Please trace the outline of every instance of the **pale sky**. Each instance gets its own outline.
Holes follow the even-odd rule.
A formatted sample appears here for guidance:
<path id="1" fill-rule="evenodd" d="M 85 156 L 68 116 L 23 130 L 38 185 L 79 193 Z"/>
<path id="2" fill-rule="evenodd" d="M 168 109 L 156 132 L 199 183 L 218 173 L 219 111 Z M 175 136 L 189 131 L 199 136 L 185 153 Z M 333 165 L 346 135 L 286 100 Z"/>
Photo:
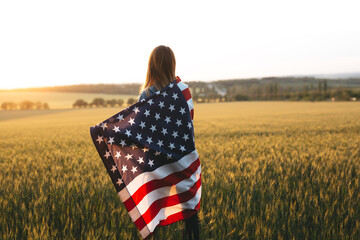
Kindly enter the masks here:
<path id="1" fill-rule="evenodd" d="M 148 58 L 153 48 L 161 44 L 171 47 L 175 54 L 177 62 L 176 74 L 186 81 L 197 80 L 206 81 L 224 79 L 305 74 L 328 74 L 360 71 L 360 0 L 321 0 L 281 1 L 275 0 L 223 1 L 120 1 L 63 0 L 25 1 L 10 0 L 12 1 L 0 1 L 0 89 L 90 83 L 113 83 L 144 82 L 146 73 Z"/>

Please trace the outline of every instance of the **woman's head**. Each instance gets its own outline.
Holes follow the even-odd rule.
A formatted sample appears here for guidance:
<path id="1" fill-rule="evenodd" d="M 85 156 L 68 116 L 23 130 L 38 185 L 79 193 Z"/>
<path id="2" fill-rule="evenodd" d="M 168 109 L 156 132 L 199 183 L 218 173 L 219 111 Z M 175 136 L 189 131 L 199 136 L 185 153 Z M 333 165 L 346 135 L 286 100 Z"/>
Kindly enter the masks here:
<path id="1" fill-rule="evenodd" d="M 146 80 L 142 88 L 142 90 L 154 85 L 158 90 L 162 89 L 164 87 L 175 79 L 175 74 L 176 62 L 175 57 L 173 51 L 169 47 L 162 45 L 155 47 L 151 53 L 149 59 L 147 73 Z"/>

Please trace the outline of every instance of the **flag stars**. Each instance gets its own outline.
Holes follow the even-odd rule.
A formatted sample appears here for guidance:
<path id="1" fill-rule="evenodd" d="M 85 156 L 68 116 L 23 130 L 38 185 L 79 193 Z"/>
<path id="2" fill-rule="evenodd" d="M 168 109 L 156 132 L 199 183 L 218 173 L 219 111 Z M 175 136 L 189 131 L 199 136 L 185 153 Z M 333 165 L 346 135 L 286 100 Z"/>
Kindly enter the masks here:
<path id="1" fill-rule="evenodd" d="M 121 146 L 124 147 L 126 145 L 125 140 L 121 140 L 120 143 Z"/>
<path id="2" fill-rule="evenodd" d="M 162 147 L 164 145 L 162 140 L 158 140 L 157 146 L 158 145 L 160 147 Z"/>
<path id="3" fill-rule="evenodd" d="M 189 138 L 188 134 L 184 134 L 183 138 L 185 142 L 186 141 L 189 139 Z"/>
<path id="4" fill-rule="evenodd" d="M 98 138 L 95 140 L 98 141 L 99 145 L 103 140 L 103 136 L 99 136 L 98 134 Z"/>
<path id="5" fill-rule="evenodd" d="M 148 137 L 146 141 L 150 144 L 153 142 L 151 137 Z"/>
<path id="6" fill-rule="evenodd" d="M 158 120 L 160 119 L 160 114 L 158 113 L 155 114 L 155 119 Z"/>
<path id="7" fill-rule="evenodd" d="M 180 111 L 179 112 L 183 115 L 185 112 L 185 108 L 180 108 Z"/>
<path id="8" fill-rule="evenodd" d="M 153 104 L 153 100 L 151 98 L 150 101 L 149 99 L 147 103 L 151 106 Z"/>
<path id="9" fill-rule="evenodd" d="M 138 164 L 144 163 L 143 157 L 139 157 L 137 161 L 140 163 Z"/>
<path id="10" fill-rule="evenodd" d="M 162 129 L 161 133 L 165 136 L 167 133 L 167 129 L 166 128 L 162 128 Z"/>
<path id="11" fill-rule="evenodd" d="M 141 122 L 139 125 L 142 129 L 146 127 L 145 124 L 145 122 Z"/>
<path id="12" fill-rule="evenodd" d="M 120 151 L 116 151 L 116 153 L 115 157 L 118 159 L 120 156 L 121 158 L 121 152 Z"/>
<path id="13" fill-rule="evenodd" d="M 135 167 L 133 166 L 131 170 L 133 174 L 136 172 L 137 172 L 137 167 Z"/>
<path id="14" fill-rule="evenodd" d="M 175 147 L 174 143 L 170 143 L 169 147 L 171 150 L 175 148 Z"/>
<path id="15" fill-rule="evenodd" d="M 174 138 L 178 137 L 178 135 L 177 131 L 173 131 L 172 135 Z"/>
<path id="16" fill-rule="evenodd" d="M 117 169 L 118 168 L 114 165 L 112 165 L 112 167 L 111 171 L 114 173 Z"/>
<path id="17" fill-rule="evenodd" d="M 106 151 L 105 155 L 103 156 L 106 157 L 107 160 L 110 155 L 110 151 Z"/>
<path id="18" fill-rule="evenodd" d="M 136 114 L 141 111 L 137 108 L 139 107 L 135 107 L 133 110 L 135 113 Z"/>
<path id="19" fill-rule="evenodd" d="M 114 142 L 114 137 L 109 137 L 109 141 L 108 142 L 109 144 L 113 144 Z"/>
<path id="20" fill-rule="evenodd" d="M 188 122 L 187 126 L 190 130 L 192 127 L 192 126 L 191 122 Z"/>
<path id="21" fill-rule="evenodd" d="M 163 97 L 167 96 L 167 93 L 164 91 L 162 94 Z"/>
<path id="22" fill-rule="evenodd" d="M 169 86 L 171 89 L 173 87 L 173 83 L 170 83 Z"/>
<path id="23" fill-rule="evenodd" d="M 155 164 L 153 162 L 155 161 L 150 159 L 149 159 L 148 163 L 150 166 L 151 167 Z"/>
<path id="24" fill-rule="evenodd" d="M 134 150 L 134 149 L 138 147 L 134 144 L 133 143 L 130 147 Z"/>
<path id="25" fill-rule="evenodd" d="M 119 177 L 116 183 L 120 186 L 123 182 Z"/>
<path id="26" fill-rule="evenodd" d="M 179 127 L 181 125 L 182 125 L 180 118 L 179 120 L 178 118 L 175 124 Z"/>
<path id="27" fill-rule="evenodd" d="M 182 146 L 180 146 L 180 151 L 184 152 L 185 150 L 186 152 L 185 146 L 180 145 Z"/>
<path id="28" fill-rule="evenodd" d="M 164 102 L 160 101 L 158 106 L 162 109 L 164 106 Z"/>
<path id="29" fill-rule="evenodd" d="M 131 119 L 128 121 L 131 125 L 131 127 L 134 123 L 135 125 L 135 122 L 133 118 L 129 118 Z"/>
<path id="30" fill-rule="evenodd" d="M 131 135 L 131 131 L 126 129 L 126 131 L 125 136 L 126 134 L 129 138 Z"/>
<path id="31" fill-rule="evenodd" d="M 152 125 L 150 129 L 152 132 L 156 131 L 156 126 L 154 125 Z"/>
<path id="32" fill-rule="evenodd" d="M 177 93 L 173 93 L 172 99 L 173 98 L 175 101 L 178 97 L 178 94 Z"/>
<path id="33" fill-rule="evenodd" d="M 169 109 L 171 112 L 175 110 L 174 105 L 170 105 L 169 108 Z"/>
<path id="34" fill-rule="evenodd" d="M 121 170 L 123 173 L 127 171 L 128 170 L 126 165 L 123 165 L 122 168 L 122 170 Z"/>
<path id="35" fill-rule="evenodd" d="M 150 114 L 150 110 L 145 110 L 144 116 L 145 115 L 147 118 Z"/>
<path id="36" fill-rule="evenodd" d="M 149 151 L 149 149 L 145 147 L 145 148 L 142 149 L 144 153 L 148 151 Z"/>
<path id="37" fill-rule="evenodd" d="M 115 133 L 120 132 L 119 126 L 114 126 L 113 131 L 115 131 Z"/>
<path id="38" fill-rule="evenodd" d="M 127 160 L 132 159 L 132 154 L 127 154 L 125 157 Z"/>
<path id="39" fill-rule="evenodd" d="M 123 115 L 119 114 L 120 115 L 116 118 L 120 121 L 124 120 Z"/>
<path id="40" fill-rule="evenodd" d="M 136 139 L 139 141 L 142 139 L 141 134 L 137 133 Z"/>
<path id="41" fill-rule="evenodd" d="M 171 154 L 167 154 L 166 158 L 169 160 L 170 159 L 172 159 L 172 155 Z"/>
<path id="42" fill-rule="evenodd" d="M 170 117 L 166 116 L 165 121 L 168 125 L 169 122 L 171 122 Z"/>
<path id="43" fill-rule="evenodd" d="M 107 129 L 107 124 L 106 123 L 102 123 L 101 127 L 102 127 L 104 131 L 106 127 Z"/>
<path id="44" fill-rule="evenodd" d="M 161 153 L 162 152 L 156 151 L 155 154 L 155 156 L 159 156 Z"/>

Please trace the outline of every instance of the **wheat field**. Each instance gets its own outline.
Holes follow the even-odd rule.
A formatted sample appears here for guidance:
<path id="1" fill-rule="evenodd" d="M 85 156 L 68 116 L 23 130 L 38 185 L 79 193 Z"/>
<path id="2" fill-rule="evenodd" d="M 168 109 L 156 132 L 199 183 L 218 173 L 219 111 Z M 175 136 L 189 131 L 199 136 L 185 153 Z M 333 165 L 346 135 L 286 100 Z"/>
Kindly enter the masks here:
<path id="1" fill-rule="evenodd" d="M 360 106 L 358 102 L 240 102 L 236 103 L 196 104 L 194 122 L 196 143 L 202 166 L 202 195 L 200 215 L 201 239 L 360 239 Z M 122 110 L 118 108 L 98 109 L 81 109 L 61 111 L 51 111 L 47 114 L 31 115 L 19 112 L 15 118 L 0 117 L 0 154 L 0 239 L 141 239 L 117 194 L 90 138 L 89 127 Z M 182 239 L 183 222 L 158 228 L 156 239 Z M 1 115 L 8 114 L 2 110 Z"/>

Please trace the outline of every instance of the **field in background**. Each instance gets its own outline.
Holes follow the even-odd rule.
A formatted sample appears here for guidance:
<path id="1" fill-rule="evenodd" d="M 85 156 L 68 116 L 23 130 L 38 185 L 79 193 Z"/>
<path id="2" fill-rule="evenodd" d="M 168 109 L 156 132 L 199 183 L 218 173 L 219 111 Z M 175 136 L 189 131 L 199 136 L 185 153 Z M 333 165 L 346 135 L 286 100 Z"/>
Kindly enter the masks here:
<path id="1" fill-rule="evenodd" d="M 201 221 L 201 239 L 360 239 L 360 104 L 355 102 L 238 102 L 234 103 L 200 104 L 195 105 L 195 138 L 202 165 L 202 175 L 203 185 L 200 217 Z M 47 114 L 28 116 L 26 111 L 9 120 L 0 120 L 0 238 L 7 239 L 21 238 L 48 239 L 141 239 L 118 196 L 90 138 L 89 127 L 118 112 L 119 108 L 94 109 L 51 111 Z M 182 239 L 182 222 L 158 229 L 157 239 Z"/>
<path id="2" fill-rule="evenodd" d="M 48 92 L 14 91 L 0 91 L 0 104 L 3 102 L 16 102 L 16 103 L 27 100 L 34 102 L 38 101 L 43 102 L 48 102 L 50 109 L 61 109 L 72 108 L 73 103 L 78 99 L 82 99 L 88 102 L 92 102 L 94 98 L 104 98 L 105 100 L 114 99 L 123 99 L 126 104 L 127 98 L 133 98 L 137 99 L 139 97 L 136 95 L 110 94 L 92 93 L 77 93 L 55 92 Z"/>

